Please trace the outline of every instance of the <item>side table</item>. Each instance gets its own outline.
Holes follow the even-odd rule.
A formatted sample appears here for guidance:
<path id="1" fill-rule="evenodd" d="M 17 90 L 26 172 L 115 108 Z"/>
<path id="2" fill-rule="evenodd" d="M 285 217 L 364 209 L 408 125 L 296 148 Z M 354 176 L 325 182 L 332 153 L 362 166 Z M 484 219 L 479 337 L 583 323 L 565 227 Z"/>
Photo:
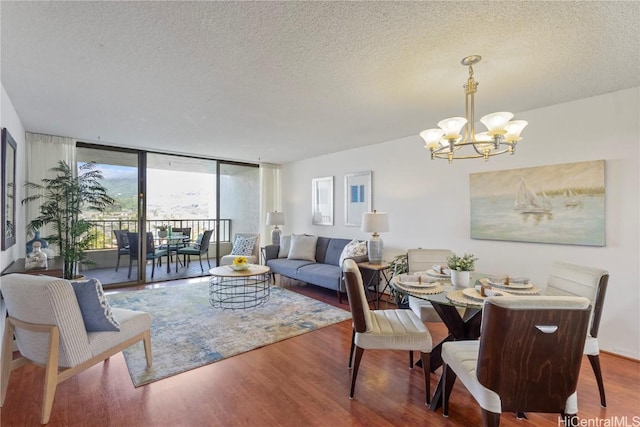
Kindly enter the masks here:
<path id="1" fill-rule="evenodd" d="M 373 264 L 369 262 L 362 262 L 357 264 L 361 270 L 367 270 L 371 272 L 369 279 L 365 285 L 365 289 L 368 295 L 370 290 L 376 290 L 376 297 L 374 301 L 375 308 L 379 310 L 379 305 L 382 294 L 391 287 L 390 281 L 392 277 L 390 269 L 391 265 L 383 260 L 381 264 Z M 384 279 L 384 285 L 382 291 L 379 291 L 378 287 L 381 279 Z"/>
<path id="2" fill-rule="evenodd" d="M 9 265 L 1 274 L 4 275 L 13 273 L 17 273 L 35 275 L 44 275 L 62 278 L 63 274 L 64 263 L 62 257 L 57 257 L 48 259 L 48 264 L 46 269 L 35 269 L 25 270 L 25 258 L 19 258 Z"/>

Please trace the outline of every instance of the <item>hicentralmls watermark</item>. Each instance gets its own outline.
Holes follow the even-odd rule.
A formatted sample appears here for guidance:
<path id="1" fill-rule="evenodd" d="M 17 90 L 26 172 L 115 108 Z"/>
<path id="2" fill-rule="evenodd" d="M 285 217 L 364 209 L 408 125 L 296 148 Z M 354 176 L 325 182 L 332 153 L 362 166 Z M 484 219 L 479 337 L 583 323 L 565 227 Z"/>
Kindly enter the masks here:
<path id="1" fill-rule="evenodd" d="M 563 427 L 640 427 L 640 415 L 635 416 L 614 416 L 603 418 L 598 417 L 592 418 L 574 418 L 567 421 L 562 417 L 558 417 L 558 426 Z"/>

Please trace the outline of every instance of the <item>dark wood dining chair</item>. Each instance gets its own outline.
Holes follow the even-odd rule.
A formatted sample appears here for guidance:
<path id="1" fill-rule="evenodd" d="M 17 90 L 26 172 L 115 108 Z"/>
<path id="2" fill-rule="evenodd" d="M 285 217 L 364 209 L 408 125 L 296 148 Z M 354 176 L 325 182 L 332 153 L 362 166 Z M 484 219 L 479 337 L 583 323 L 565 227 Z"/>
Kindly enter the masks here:
<path id="1" fill-rule="evenodd" d="M 564 417 L 565 425 L 577 425 L 574 418 L 577 413 L 577 384 L 591 308 L 589 299 L 582 297 L 552 297 L 546 296 L 506 297 L 488 297 L 484 304 L 480 340 L 446 342 L 442 348 L 444 391 L 442 395 L 443 415 L 448 416 L 450 395 L 456 378 L 460 380 L 482 408 L 482 426 L 499 427 L 501 412 L 523 413 L 528 412 L 559 413 Z"/>

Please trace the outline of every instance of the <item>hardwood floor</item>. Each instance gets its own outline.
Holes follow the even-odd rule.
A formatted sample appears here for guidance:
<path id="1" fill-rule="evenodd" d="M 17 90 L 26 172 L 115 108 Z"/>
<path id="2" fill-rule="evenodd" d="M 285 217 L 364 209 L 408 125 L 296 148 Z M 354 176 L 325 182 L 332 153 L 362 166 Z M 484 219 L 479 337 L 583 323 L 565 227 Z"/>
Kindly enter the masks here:
<path id="1" fill-rule="evenodd" d="M 449 418 L 442 417 L 442 411 L 432 412 L 424 404 L 424 381 L 419 369 L 408 370 L 408 353 L 389 351 L 366 351 L 359 372 L 354 401 L 348 398 L 350 375 L 347 364 L 351 334 L 351 321 L 341 323 L 255 350 L 138 388 L 133 387 L 122 354 L 118 355 L 60 384 L 57 390 L 49 426 L 333 426 L 480 426 L 480 409 L 467 391 L 457 382 L 451 397 Z M 625 416 L 629 426 L 640 424 L 640 362 L 602 353 L 601 360 L 608 402 L 608 408 L 600 408 L 596 383 L 587 358 L 583 362 L 579 385 L 579 415 L 585 426 L 622 425 L 626 424 L 595 424 L 595 419 L 622 420 Z M 15 371 L 10 380 L 8 394 L 0 414 L 1 426 L 39 426 L 44 372 L 42 368 L 27 366 Z M 529 420 L 516 420 L 513 414 L 506 413 L 501 416 L 501 426 L 558 426 L 558 417 L 553 414 L 529 414 Z M 295 286 L 284 282 L 283 286 L 339 307 L 335 293 L 311 286 Z M 447 333 L 440 323 L 428 324 L 436 343 Z M 432 392 L 439 377 L 439 371 L 432 375 Z M 171 282 L 162 286 L 179 286 L 182 282 Z"/>

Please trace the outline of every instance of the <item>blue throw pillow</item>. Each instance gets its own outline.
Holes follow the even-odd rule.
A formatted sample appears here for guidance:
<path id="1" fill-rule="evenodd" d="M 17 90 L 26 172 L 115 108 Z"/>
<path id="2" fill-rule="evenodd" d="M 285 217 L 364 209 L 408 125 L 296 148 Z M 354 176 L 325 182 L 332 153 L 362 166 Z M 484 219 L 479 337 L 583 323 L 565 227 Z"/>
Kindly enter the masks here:
<path id="1" fill-rule="evenodd" d="M 102 287 L 100 281 L 96 279 L 91 279 L 87 281 L 72 281 L 71 284 L 74 290 L 81 311 L 85 326 L 86 332 L 116 331 L 120 331 L 120 325 L 113 316 L 112 311 Z"/>

